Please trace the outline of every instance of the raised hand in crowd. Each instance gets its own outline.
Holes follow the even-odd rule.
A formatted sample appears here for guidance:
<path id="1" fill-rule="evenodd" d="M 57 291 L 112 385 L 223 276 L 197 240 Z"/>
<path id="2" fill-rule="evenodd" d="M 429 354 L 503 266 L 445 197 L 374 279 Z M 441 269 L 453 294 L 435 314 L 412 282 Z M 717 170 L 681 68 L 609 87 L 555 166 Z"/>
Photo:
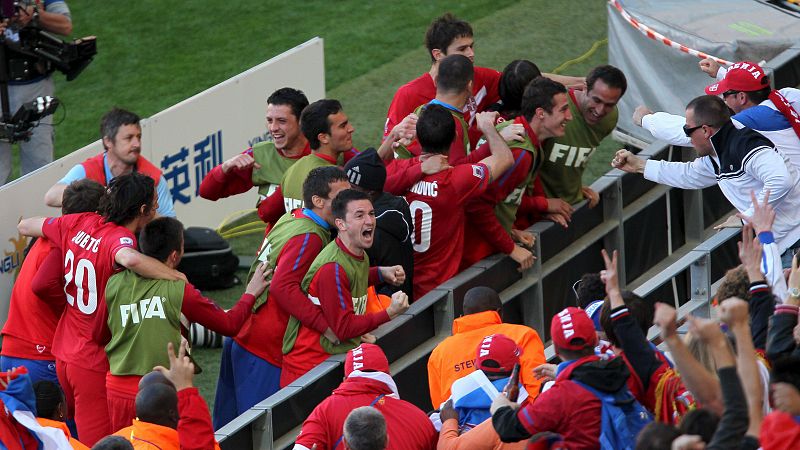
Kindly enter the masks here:
<path id="1" fill-rule="evenodd" d="M 223 172 L 227 174 L 233 169 L 240 170 L 244 170 L 252 168 L 259 169 L 261 168 L 261 165 L 256 162 L 254 158 L 250 155 L 245 153 L 240 153 L 222 163 L 221 168 Z"/>
<path id="2" fill-rule="evenodd" d="M 638 157 L 628 150 L 621 149 L 616 152 L 614 157 L 611 162 L 611 166 L 629 173 L 644 173 L 645 160 Z"/>
<path id="3" fill-rule="evenodd" d="M 167 348 L 170 364 L 168 369 L 162 366 L 156 366 L 153 370 L 160 372 L 174 384 L 177 391 L 184 389 L 193 387 L 193 380 L 195 371 L 195 367 L 188 355 L 188 342 L 182 338 L 178 355 L 176 356 L 172 342 L 168 343 Z"/>
<path id="4" fill-rule="evenodd" d="M 700 70 L 706 73 L 712 78 L 716 78 L 719 70 L 720 66 L 714 59 L 710 58 L 705 58 L 698 63 Z"/>
<path id="5" fill-rule="evenodd" d="M 618 251 L 614 250 L 610 259 L 606 250 L 602 248 L 601 252 L 605 265 L 605 269 L 600 271 L 600 279 L 604 282 L 607 296 L 608 295 L 611 309 L 613 309 L 624 305 L 624 301 L 621 295 L 618 278 Z"/>
<path id="6" fill-rule="evenodd" d="M 750 282 L 764 280 L 764 276 L 761 270 L 762 255 L 763 249 L 759 240 L 753 236 L 753 229 L 750 224 L 746 224 L 742 229 L 742 241 L 738 242 L 739 258 L 747 272 Z"/>
<path id="7" fill-rule="evenodd" d="M 769 203 L 770 190 L 766 190 L 763 202 L 759 202 L 757 197 L 754 191 L 750 191 L 753 210 L 753 215 L 749 216 L 742 213 L 737 213 L 736 216 L 745 224 L 750 224 L 757 234 L 764 232 L 771 231 L 776 215 L 775 211 Z"/>
<path id="8" fill-rule="evenodd" d="M 758 438 L 765 410 L 769 408 L 765 401 L 764 386 L 760 374 L 749 323 L 750 321 L 749 307 L 746 301 L 734 297 L 724 300 L 720 306 L 720 320 L 728 326 L 736 341 L 737 352 L 736 356 L 737 362 L 737 370 L 741 379 L 748 405 L 749 427 L 747 434 Z"/>
<path id="9" fill-rule="evenodd" d="M 723 409 L 721 388 L 718 379 L 712 374 L 694 357 L 681 337 L 677 333 L 678 322 L 676 309 L 668 304 L 657 302 L 655 305 L 654 324 L 659 327 L 662 340 L 666 343 L 669 349 L 677 371 L 681 374 L 681 378 L 685 386 L 695 397 L 698 403 L 720 415 Z"/>

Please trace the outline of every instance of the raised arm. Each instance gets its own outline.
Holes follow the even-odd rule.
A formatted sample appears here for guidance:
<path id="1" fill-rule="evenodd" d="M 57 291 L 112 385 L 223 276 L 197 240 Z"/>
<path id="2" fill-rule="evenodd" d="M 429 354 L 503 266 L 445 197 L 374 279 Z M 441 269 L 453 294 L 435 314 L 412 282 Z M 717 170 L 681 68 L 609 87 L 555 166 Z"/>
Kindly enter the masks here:
<path id="1" fill-rule="evenodd" d="M 735 337 L 737 349 L 737 370 L 742 383 L 747 401 L 747 406 L 749 418 L 749 427 L 747 431 L 748 435 L 758 438 L 764 412 L 764 388 L 756 358 L 756 354 L 750 332 L 748 306 L 747 302 L 737 298 L 732 298 L 724 301 L 721 307 L 720 319 L 727 324 Z"/>
<path id="2" fill-rule="evenodd" d="M 170 268 L 161 262 L 151 257 L 145 255 L 132 248 L 125 247 L 116 252 L 114 259 L 116 263 L 133 271 L 146 278 L 170 280 L 186 279 L 185 275 L 178 271 Z"/>
<path id="3" fill-rule="evenodd" d="M 42 217 L 34 217 L 32 218 L 24 219 L 19 222 L 17 227 L 19 233 L 25 236 L 34 237 L 40 237 L 44 236 L 42 229 L 46 218 Z"/>
<path id="4" fill-rule="evenodd" d="M 61 207 L 62 205 L 63 194 L 68 184 L 58 182 L 48 189 L 44 197 L 45 205 L 52 207 Z"/>
<path id="5" fill-rule="evenodd" d="M 686 388 L 692 393 L 699 404 L 718 414 L 722 414 L 723 409 L 721 389 L 718 380 L 698 361 L 693 356 L 686 345 L 677 333 L 677 311 L 667 304 L 658 302 L 655 309 L 654 323 L 660 327 L 662 340 L 666 343 L 670 350 L 672 358 Z"/>
<path id="6" fill-rule="evenodd" d="M 714 359 L 721 386 L 724 406 L 719 425 L 706 449 L 724 449 L 737 448 L 744 437 L 748 427 L 747 407 L 741 381 L 736 373 L 736 361 L 732 350 L 720 328 L 718 323 L 712 320 L 689 317 L 690 331 L 708 347 Z"/>
<path id="7" fill-rule="evenodd" d="M 491 156 L 480 161 L 489 168 L 490 174 L 490 181 L 495 180 L 515 163 L 511 151 L 506 142 L 496 129 L 494 124 L 499 114 L 496 112 L 483 112 L 476 115 L 476 122 L 479 129 L 483 132 L 491 151 Z"/>

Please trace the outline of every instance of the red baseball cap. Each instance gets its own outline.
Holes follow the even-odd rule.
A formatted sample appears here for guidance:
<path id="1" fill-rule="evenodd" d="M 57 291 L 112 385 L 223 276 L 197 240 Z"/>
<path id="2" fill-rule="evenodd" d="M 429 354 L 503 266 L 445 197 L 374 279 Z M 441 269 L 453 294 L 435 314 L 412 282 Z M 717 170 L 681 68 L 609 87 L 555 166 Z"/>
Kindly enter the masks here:
<path id="1" fill-rule="evenodd" d="M 579 351 L 590 345 L 593 346 L 597 344 L 597 337 L 593 321 L 589 317 L 584 310 L 576 307 L 568 307 L 560 312 L 552 318 L 551 325 L 551 336 L 554 344 L 559 347 L 568 350 Z M 579 339 L 582 341 L 573 342 Z"/>
<path id="2" fill-rule="evenodd" d="M 502 334 L 493 334 L 485 337 L 477 348 L 476 363 L 476 368 L 485 372 L 496 373 L 511 372 L 515 364 L 519 363 L 522 351 L 513 340 Z M 492 364 L 486 364 L 491 360 Z"/>
<path id="3" fill-rule="evenodd" d="M 367 371 L 376 371 L 390 374 L 388 359 L 382 350 L 378 345 L 367 343 L 363 343 L 349 351 L 346 356 L 344 367 L 345 371 L 345 377 L 349 376 L 354 370 Z"/>
<path id="4" fill-rule="evenodd" d="M 720 95 L 728 91 L 741 91 L 748 92 L 757 91 L 769 86 L 769 78 L 758 64 L 751 62 L 744 61 L 733 64 L 728 70 L 723 80 L 704 88 L 707 95 Z"/>

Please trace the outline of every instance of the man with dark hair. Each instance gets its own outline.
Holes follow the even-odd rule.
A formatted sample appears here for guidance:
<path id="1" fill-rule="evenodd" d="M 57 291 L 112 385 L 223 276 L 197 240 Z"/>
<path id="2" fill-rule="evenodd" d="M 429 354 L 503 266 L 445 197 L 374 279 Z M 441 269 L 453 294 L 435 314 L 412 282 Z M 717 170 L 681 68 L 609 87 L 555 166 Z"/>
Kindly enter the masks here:
<path id="1" fill-rule="evenodd" d="M 541 382 L 534 377 L 533 369 L 546 362 L 544 355 L 544 346 L 537 332 L 528 326 L 501 322 L 502 303 L 497 292 L 487 287 L 474 287 L 464 295 L 463 316 L 454 320 L 452 327 L 452 335 L 441 342 L 433 351 L 428 361 L 428 380 L 433 408 L 438 408 L 451 396 L 451 387 L 456 380 L 468 375 L 476 370 L 475 350 L 486 336 L 501 334 L 514 341 L 521 350 L 520 360 L 521 364 L 520 383 L 533 399 L 538 394 Z"/>
<path id="2" fill-rule="evenodd" d="M 141 155 L 142 135 L 139 115 L 119 108 L 114 108 L 103 116 L 100 129 L 104 152 L 88 159 L 82 163 L 75 165 L 65 176 L 49 189 L 45 195 L 45 202 L 48 206 L 61 207 L 63 192 L 67 185 L 76 180 L 87 178 L 106 186 L 116 177 L 135 172 L 144 174 L 153 179 L 158 198 L 157 213 L 162 216 L 174 217 L 173 199 L 167 181 L 163 178 L 161 170 Z"/>
<path id="3" fill-rule="evenodd" d="M 109 367 L 104 348 L 109 339 L 105 291 L 108 279 L 123 268 L 128 268 L 148 278 L 171 279 L 186 279 L 183 275 L 160 262 L 136 251 L 136 232 L 152 219 L 158 206 L 153 179 L 137 172 L 114 178 L 109 184 L 109 192 L 101 201 L 100 214 L 91 212 L 60 217 L 23 219 L 18 225 L 19 233 L 29 236 L 44 236 L 61 247 L 64 257 L 62 267 L 68 304 L 58 323 L 53 342 L 59 381 L 65 393 L 70 411 L 74 413 L 79 436 L 89 446 L 110 432 L 105 385 L 105 376 Z"/>
<path id="4" fill-rule="evenodd" d="M 769 75 L 757 64 L 748 61 L 738 62 L 727 68 L 723 68 L 718 64 L 709 58 L 700 62 L 701 69 L 712 77 L 716 77 L 718 82 L 705 88 L 706 94 L 721 96 L 726 105 L 733 111 L 732 121 L 762 134 L 774 144 L 795 166 L 800 167 L 800 90 L 789 87 L 776 90 L 771 90 Z M 682 127 L 686 122 L 684 117 L 663 112 L 654 112 L 645 106 L 638 106 L 632 118 L 635 124 L 641 126 L 657 138 L 678 146 L 688 147 L 692 145 L 691 139 L 683 133 Z"/>
<path id="5" fill-rule="evenodd" d="M 460 54 L 475 62 L 473 31 L 469 23 L 458 18 L 449 12 L 433 20 L 426 33 L 425 45 L 432 62 L 430 70 L 399 88 L 395 94 L 390 105 L 384 130 L 384 137 L 410 113 L 419 106 L 427 103 L 435 97 L 439 66 L 442 59 L 449 55 Z M 493 69 L 476 66 L 471 95 L 463 109 L 464 119 L 470 126 L 470 141 L 476 143 L 481 131 L 475 127 L 475 113 L 484 111 L 499 100 L 498 87 L 501 73 Z M 583 85 L 583 78 L 546 74 L 544 75 L 572 85 Z"/>
<path id="6" fill-rule="evenodd" d="M 311 303 L 301 288 L 302 281 L 314 259 L 331 239 L 331 229 L 334 223 L 331 207 L 332 201 L 340 191 L 348 189 L 350 185 L 344 172 L 335 166 L 312 168 L 302 187 L 306 207 L 286 214 L 273 226 L 258 252 L 257 263 L 265 263 L 273 272 L 269 293 L 258 297 L 255 304 L 255 312 L 245 323 L 235 338 L 224 341 L 214 408 L 214 426 L 218 429 L 251 407 L 279 390 L 283 357 L 282 348 L 283 338 L 290 315 L 295 317 L 304 325 L 337 341 L 320 309 Z"/>
<path id="7" fill-rule="evenodd" d="M 303 91 L 287 87 L 275 91 L 267 98 L 266 115 L 266 123 L 270 138 L 255 144 L 243 152 L 227 160 L 206 175 L 199 187 L 199 196 L 211 200 L 216 200 L 249 191 L 253 186 L 257 186 L 259 193 L 259 214 L 272 214 L 272 209 L 268 203 L 261 206 L 277 189 L 285 171 L 302 157 L 310 153 L 309 143 L 300 130 L 300 119 L 302 111 L 309 103 Z M 276 206 L 279 218 L 284 212 L 282 202 Z M 275 221 L 264 220 L 270 224 Z"/>
<path id="8" fill-rule="evenodd" d="M 494 121 L 497 116 L 496 112 L 478 114 L 478 126 L 487 138 L 490 153 L 474 164 L 462 164 L 435 174 L 425 176 L 405 193 L 414 222 L 413 244 L 415 253 L 414 268 L 414 297 L 418 299 L 431 290 L 457 273 L 464 246 L 464 231 L 465 205 L 469 199 L 482 193 L 492 180 L 499 178 L 514 162 L 507 144 L 495 129 Z M 417 123 L 417 137 L 422 147 L 422 157 L 431 154 L 448 154 L 455 136 L 455 125 L 450 111 L 442 105 L 430 104 L 422 112 Z"/>
<path id="9" fill-rule="evenodd" d="M 382 436 L 382 442 L 389 450 L 423 449 L 434 449 L 437 435 L 432 423 L 422 410 L 409 402 L 401 399 L 396 384 L 391 375 L 388 361 L 382 349 L 375 344 L 363 343 L 348 352 L 344 362 L 344 380 L 329 396 L 317 405 L 303 424 L 293 450 L 338 450 L 342 448 L 364 449 L 363 442 L 372 440 L 376 444 L 382 443 L 378 439 Z M 382 417 L 379 424 L 371 421 L 353 421 L 353 413 L 363 410 L 367 407 Z"/>
<path id="10" fill-rule="evenodd" d="M 280 184 L 280 189 L 284 203 L 285 213 L 304 206 L 302 187 L 304 181 L 311 170 L 318 167 L 333 166 L 341 163 L 340 156 L 344 158 L 344 162 L 356 154 L 352 144 L 352 136 L 354 129 L 338 100 L 330 99 L 323 99 L 312 103 L 304 109 L 301 115 L 300 126 L 303 134 L 308 141 L 312 153 L 302 158 L 294 165 L 285 172 Z"/>
<path id="11" fill-rule="evenodd" d="M 324 339 L 319 331 L 301 324 L 297 318 L 292 317 L 289 321 L 283 343 L 283 365 L 281 373 L 281 387 L 285 386 L 310 370 L 332 354 L 343 353 L 357 346 L 364 335 L 406 311 L 409 307 L 407 295 L 401 291 L 394 292 L 388 309 L 365 315 L 368 286 L 384 282 L 399 285 L 404 281 L 405 275 L 402 266 L 378 267 L 369 267 L 369 258 L 365 252 L 373 243 L 375 224 L 374 209 L 366 193 L 350 189 L 339 192 L 331 206 L 338 233 L 336 240 L 328 244 L 312 262 L 302 282 L 302 288 L 308 295 L 308 301 L 318 304 L 333 333 L 341 344 L 336 346 L 328 339 Z M 366 338 L 373 341 L 374 335 Z"/>
<path id="12" fill-rule="evenodd" d="M 34 239 L 23 262 L 13 287 L 10 299 L 8 316 L 2 330 L 3 345 L 0 349 L 0 370 L 6 371 L 18 366 L 26 366 L 32 381 L 45 380 L 58 383 L 55 365 L 55 358 L 51 352 L 53 337 L 60 317 L 66 304 L 63 276 L 63 261 L 59 247 L 45 237 Z M 73 182 L 65 189 L 62 210 L 63 215 L 97 211 L 101 196 L 105 195 L 105 188 L 91 180 L 85 179 Z"/>
<path id="13" fill-rule="evenodd" d="M 542 161 L 542 144 L 546 139 L 563 136 L 567 125 L 572 118 L 568 103 L 567 88 L 563 85 L 542 76 L 530 81 L 523 95 L 520 116 L 497 125 L 498 131 L 513 126 L 522 126 L 523 132 L 519 140 L 509 143 L 514 164 L 510 168 L 499 173 L 481 196 L 473 199 L 467 207 L 467 241 L 469 245 L 465 246 L 461 267 L 467 267 L 488 256 L 498 252 L 508 255 L 520 265 L 520 271 L 532 267 L 534 256 L 529 250 L 515 244 L 515 239 L 528 246 L 533 244 L 532 235 L 515 231 L 512 227 L 525 191 L 535 178 Z M 487 150 L 483 146 L 470 155 L 470 159 L 482 157 Z"/>
<path id="14" fill-rule="evenodd" d="M 626 383 L 630 373 L 621 358 L 604 360 L 594 354 L 597 339 L 592 321 L 583 310 L 570 306 L 553 317 L 551 323 L 551 334 L 557 355 L 563 362 L 558 367 L 556 380 L 552 387 L 539 395 L 536 400 L 520 408 L 502 395 L 496 397 L 491 407 L 493 425 L 503 442 L 513 442 L 528 438 L 537 433 L 549 431 L 562 435 L 567 443 L 576 448 L 600 448 L 599 439 L 601 432 L 601 400 L 584 386 L 605 393 L 614 393 L 627 389 Z"/>
<path id="15" fill-rule="evenodd" d="M 108 407 L 112 429 L 116 430 L 128 425 L 135 416 L 134 402 L 140 378 L 158 365 L 165 365 L 169 362 L 163 350 L 169 341 L 176 347 L 180 344 L 182 328 L 196 322 L 208 329 L 225 336 L 235 336 L 250 315 L 255 299 L 263 293 L 269 283 L 265 278 L 270 272 L 260 263 L 238 302 L 228 312 L 221 308 L 211 299 L 205 297 L 190 283 L 180 280 L 147 279 L 128 269 L 109 278 L 106 288 L 106 300 L 108 311 L 108 325 L 112 336 L 105 348 L 110 368 L 106 380 Z M 183 225 L 175 218 L 161 217 L 148 223 L 140 233 L 139 244 L 143 253 L 162 262 L 168 267 L 175 269 L 183 256 L 184 232 Z"/>
<path id="16" fill-rule="evenodd" d="M 626 172 L 643 174 L 645 178 L 654 182 L 684 189 L 697 189 L 718 185 L 727 199 L 740 212 L 717 227 L 740 227 L 742 222 L 738 216 L 753 217 L 754 207 L 751 193 L 756 193 L 755 197 L 759 203 L 768 201 L 775 211 L 775 219 L 772 231 L 780 254 L 800 240 L 800 229 L 797 213 L 800 208 L 800 177 L 797 169 L 769 140 L 759 133 L 731 121 L 727 105 L 719 97 L 707 95 L 695 98 L 687 105 L 684 131 L 698 153 L 698 158 L 690 162 L 676 162 L 649 160 L 645 161 L 624 149 L 617 152 L 611 165 Z"/>
<path id="17" fill-rule="evenodd" d="M 558 198 L 570 204 L 575 204 L 585 199 L 589 200 L 589 207 L 595 207 L 599 201 L 599 195 L 590 188 L 582 185 L 582 176 L 589 158 L 603 139 L 610 135 L 616 125 L 618 118 L 617 104 L 627 89 L 627 81 L 622 71 L 612 65 L 601 65 L 592 69 L 586 77 L 586 90 L 569 89 L 568 96 L 570 109 L 573 120 L 568 123 L 564 135 L 548 141 L 543 146 L 543 155 L 540 176 L 547 197 Z M 558 205 L 553 205 L 548 212 L 559 213 Z"/>
<path id="18" fill-rule="evenodd" d="M 413 223 L 408 204 L 404 198 L 384 192 L 384 185 L 386 178 L 386 169 L 376 150 L 370 148 L 357 155 L 345 165 L 345 170 L 350 181 L 352 189 L 364 191 L 368 194 L 375 210 L 376 219 L 375 244 L 366 250 L 371 264 L 379 266 L 401 265 L 406 275 L 405 281 L 398 287 L 387 285 L 379 292 L 390 296 L 399 289 L 409 295 L 409 301 L 413 303 L 413 250 L 411 236 Z"/>
<path id="19" fill-rule="evenodd" d="M 343 443 L 346 450 L 383 450 L 388 448 L 388 441 L 386 421 L 378 410 L 371 406 L 364 406 L 351 411 L 348 415 L 344 423 L 343 432 Z"/>
<path id="20" fill-rule="evenodd" d="M 415 109 L 414 113 L 418 115 L 427 105 L 436 104 L 444 107 L 451 113 L 455 126 L 456 137 L 451 142 L 447 160 L 452 166 L 463 162 L 470 150 L 470 141 L 468 133 L 469 126 L 464 119 L 463 109 L 472 95 L 472 86 L 474 75 L 473 63 L 465 55 L 455 54 L 443 58 L 439 64 L 435 98 L 426 104 L 421 105 Z M 398 158 L 410 158 L 414 156 L 420 156 L 421 148 L 420 141 L 416 140 L 406 147 L 399 147 L 395 151 Z"/>

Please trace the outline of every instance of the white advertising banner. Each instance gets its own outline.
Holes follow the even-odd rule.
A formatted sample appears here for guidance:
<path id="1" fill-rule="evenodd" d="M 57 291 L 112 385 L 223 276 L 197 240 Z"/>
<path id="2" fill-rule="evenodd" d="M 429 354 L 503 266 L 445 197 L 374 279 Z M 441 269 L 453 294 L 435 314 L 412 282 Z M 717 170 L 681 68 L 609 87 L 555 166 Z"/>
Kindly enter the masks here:
<path id="1" fill-rule="evenodd" d="M 142 121 L 143 141 L 142 155 L 161 169 L 171 191 L 177 216 L 186 226 L 203 226 L 216 228 L 228 214 L 256 207 L 257 190 L 213 202 L 198 197 L 199 183 L 212 168 L 257 142 L 269 138 L 266 128 L 266 100 L 270 93 L 287 85 L 304 91 L 310 102 L 323 98 L 325 93 L 323 39 L 315 38 Z M 0 322 L 5 323 L 11 290 L 29 239 L 18 234 L 16 225 L 22 217 L 59 215 L 60 211 L 44 206 L 44 193 L 74 165 L 104 150 L 99 140 L 26 176 L 0 187 L 0 258 Z"/>

